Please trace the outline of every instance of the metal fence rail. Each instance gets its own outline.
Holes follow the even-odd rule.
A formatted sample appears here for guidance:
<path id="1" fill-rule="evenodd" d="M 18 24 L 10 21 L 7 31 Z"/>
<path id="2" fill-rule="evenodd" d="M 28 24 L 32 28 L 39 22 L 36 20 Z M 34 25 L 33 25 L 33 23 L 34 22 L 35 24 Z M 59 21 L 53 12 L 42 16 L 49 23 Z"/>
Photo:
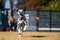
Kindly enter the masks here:
<path id="1" fill-rule="evenodd" d="M 27 25 L 26 29 L 27 27 L 26 31 L 37 31 L 36 20 L 35 18 L 37 13 L 40 14 L 38 15 L 40 19 L 39 20 L 39 25 L 38 30 L 41 31 L 49 31 L 47 32 L 55 31 L 59 31 L 60 33 L 60 11 L 24 11 L 25 15 L 27 19 Z M 5 18 L 8 18 L 10 14 L 10 11 L 6 10 L 5 11 L 7 12 L 4 13 L 5 15 L 4 20 L 8 20 L 6 19 Z M 13 14 L 12 12 L 14 18 L 15 18 L 16 21 L 17 19 L 17 13 L 19 13 L 15 10 L 13 10 Z M 7 26 L 6 23 L 8 21 L 4 21 L 5 25 L 4 23 L 4 26 Z"/>

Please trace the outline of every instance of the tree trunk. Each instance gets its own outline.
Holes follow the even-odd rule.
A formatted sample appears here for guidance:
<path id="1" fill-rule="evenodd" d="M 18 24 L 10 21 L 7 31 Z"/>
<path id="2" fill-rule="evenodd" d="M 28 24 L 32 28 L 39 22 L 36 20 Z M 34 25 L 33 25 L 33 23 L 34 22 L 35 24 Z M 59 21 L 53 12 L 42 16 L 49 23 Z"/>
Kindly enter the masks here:
<path id="1" fill-rule="evenodd" d="M 12 10 L 13 8 L 13 0 L 10 0 L 10 4 Z"/>

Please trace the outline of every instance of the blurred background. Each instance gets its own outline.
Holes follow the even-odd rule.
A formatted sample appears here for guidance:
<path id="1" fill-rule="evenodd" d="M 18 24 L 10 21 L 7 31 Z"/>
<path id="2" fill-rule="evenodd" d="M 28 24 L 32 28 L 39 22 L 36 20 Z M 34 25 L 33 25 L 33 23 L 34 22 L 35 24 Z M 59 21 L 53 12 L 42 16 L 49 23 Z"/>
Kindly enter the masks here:
<path id="1" fill-rule="evenodd" d="M 60 31 L 60 0 L 0 0 L 0 31 L 10 31 L 11 28 L 11 31 L 16 31 L 17 23 L 18 14 L 18 10 L 23 9 L 23 13 L 24 13 L 27 20 L 27 24 L 26 31 L 49 31 L 47 32 L 56 31 Z M 10 18 L 12 22 L 12 24 L 13 25 L 9 26 L 9 22 Z"/>

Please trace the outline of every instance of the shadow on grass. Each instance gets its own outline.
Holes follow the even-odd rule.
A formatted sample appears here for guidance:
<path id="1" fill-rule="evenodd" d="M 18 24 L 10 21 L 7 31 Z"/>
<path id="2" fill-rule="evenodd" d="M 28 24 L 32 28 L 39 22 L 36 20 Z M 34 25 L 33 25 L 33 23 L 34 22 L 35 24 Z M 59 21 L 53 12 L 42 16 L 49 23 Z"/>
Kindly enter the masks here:
<path id="1" fill-rule="evenodd" d="M 37 38 L 46 37 L 48 36 L 22 36 L 25 37 L 36 37 Z"/>
<path id="2" fill-rule="evenodd" d="M 46 36 L 31 36 L 34 37 L 40 38 L 43 37 L 48 37 Z"/>

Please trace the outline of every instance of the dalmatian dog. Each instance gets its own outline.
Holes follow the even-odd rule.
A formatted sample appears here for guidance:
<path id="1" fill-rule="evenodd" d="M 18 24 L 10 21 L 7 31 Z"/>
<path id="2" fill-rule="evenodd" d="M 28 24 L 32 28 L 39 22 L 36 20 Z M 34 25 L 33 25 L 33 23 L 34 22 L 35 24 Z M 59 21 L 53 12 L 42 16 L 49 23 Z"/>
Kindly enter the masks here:
<path id="1" fill-rule="evenodd" d="M 26 29 L 26 23 L 25 16 L 24 18 L 22 14 L 18 14 L 19 18 L 18 16 L 17 23 L 17 29 L 19 37 L 21 37 L 23 33 L 23 31 L 27 30 Z"/>

